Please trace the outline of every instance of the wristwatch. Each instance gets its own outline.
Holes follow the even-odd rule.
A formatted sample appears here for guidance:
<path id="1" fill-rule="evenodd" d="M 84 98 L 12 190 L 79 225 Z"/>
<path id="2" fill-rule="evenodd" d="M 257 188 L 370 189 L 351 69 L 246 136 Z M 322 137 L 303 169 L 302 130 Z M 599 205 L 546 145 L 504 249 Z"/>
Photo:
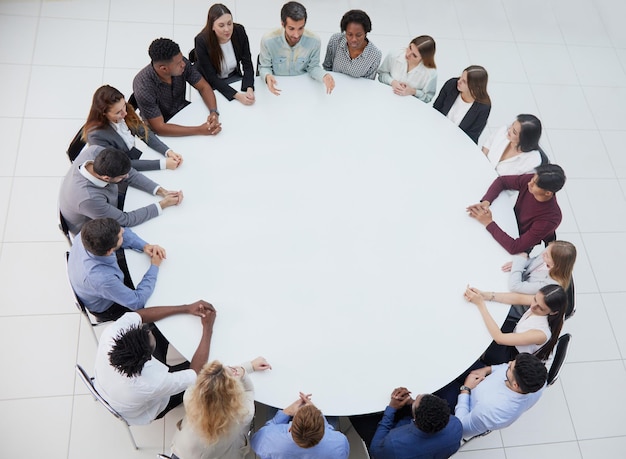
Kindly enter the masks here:
<path id="1" fill-rule="evenodd" d="M 462 385 L 459 390 L 460 391 L 467 391 L 470 395 L 471 393 L 471 388 L 465 385 Z"/>
<path id="2" fill-rule="evenodd" d="M 209 109 L 210 114 L 215 113 L 218 115 L 216 116 L 220 116 L 220 114 L 218 110 L 216 109 Z"/>

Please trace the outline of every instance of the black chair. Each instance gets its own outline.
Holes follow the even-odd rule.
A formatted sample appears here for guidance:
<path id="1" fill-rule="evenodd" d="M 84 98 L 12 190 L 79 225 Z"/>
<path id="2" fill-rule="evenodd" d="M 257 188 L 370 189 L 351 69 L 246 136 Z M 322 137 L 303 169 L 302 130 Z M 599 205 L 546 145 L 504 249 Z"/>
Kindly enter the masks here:
<path id="1" fill-rule="evenodd" d="M 73 238 L 69 231 L 69 228 L 66 220 L 60 211 L 59 212 L 59 224 L 58 226 L 61 231 L 67 240 L 70 246 L 71 247 L 73 243 Z"/>
<path id="2" fill-rule="evenodd" d="M 94 381 L 81 366 L 82 365 L 77 364 L 75 368 L 77 373 L 79 377 L 87 387 L 94 399 L 98 401 L 113 415 L 124 424 L 127 430 L 134 448 L 135 450 L 139 449 L 132 433 L 130 429 L 130 425 L 123 416 L 114 409 L 99 393 L 96 389 L 93 382 Z"/>
<path id="3" fill-rule="evenodd" d="M 468 443 L 469 442 L 477 438 L 483 437 L 488 435 L 493 432 L 490 430 L 488 430 L 480 434 L 478 434 L 467 439 L 462 438 L 461 443 L 461 447 Z"/>
<path id="4" fill-rule="evenodd" d="M 80 153 L 86 144 L 82 139 L 83 127 L 85 126 L 81 126 L 81 127 L 76 134 L 70 143 L 66 152 L 69 159 L 72 164 L 76 158 Z"/>
<path id="5" fill-rule="evenodd" d="M 257 55 L 257 65 L 256 69 L 255 76 L 260 76 L 260 72 L 259 68 L 260 64 L 260 55 L 261 54 Z"/>
<path id="6" fill-rule="evenodd" d="M 197 56 L 194 48 L 189 51 L 188 57 L 189 61 L 193 64 L 195 64 L 197 60 Z"/>
<path id="7" fill-rule="evenodd" d="M 574 315 L 576 311 L 575 302 L 575 292 L 573 276 L 566 291 L 566 294 L 568 303 L 566 312 L 564 317 L 566 321 Z"/>
<path id="8" fill-rule="evenodd" d="M 133 109 L 137 111 L 138 109 L 138 105 L 134 93 L 131 93 L 130 97 L 128 98 L 128 102 L 131 106 L 132 104 Z"/>
<path id="9" fill-rule="evenodd" d="M 548 372 L 547 381 L 547 386 L 550 386 L 554 384 L 558 378 L 560 370 L 566 358 L 567 352 L 571 338 L 571 334 L 567 333 L 559 337 L 559 338 L 555 347 L 554 356 L 552 363 Z"/>

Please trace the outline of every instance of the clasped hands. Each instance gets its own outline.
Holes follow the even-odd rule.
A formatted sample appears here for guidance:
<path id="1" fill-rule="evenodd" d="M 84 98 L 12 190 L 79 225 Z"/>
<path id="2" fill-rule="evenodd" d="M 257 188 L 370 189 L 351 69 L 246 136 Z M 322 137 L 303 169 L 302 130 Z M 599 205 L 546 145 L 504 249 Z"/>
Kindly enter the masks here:
<path id="1" fill-rule="evenodd" d="M 283 409 L 283 412 L 287 415 L 293 417 L 297 412 L 301 408 L 306 405 L 312 405 L 311 398 L 312 394 L 305 394 L 299 391 L 299 398 L 291 404 Z"/>
<path id="2" fill-rule="evenodd" d="M 481 201 L 480 203 L 474 204 L 467 207 L 466 210 L 470 217 L 474 218 L 482 224 L 486 226 L 493 221 L 492 214 L 490 208 L 490 203 L 487 201 Z"/>
<path id="3" fill-rule="evenodd" d="M 410 404 L 414 401 L 410 395 L 412 393 L 405 387 L 398 387 L 393 390 L 390 399 L 389 406 L 397 410 L 408 404 Z"/>

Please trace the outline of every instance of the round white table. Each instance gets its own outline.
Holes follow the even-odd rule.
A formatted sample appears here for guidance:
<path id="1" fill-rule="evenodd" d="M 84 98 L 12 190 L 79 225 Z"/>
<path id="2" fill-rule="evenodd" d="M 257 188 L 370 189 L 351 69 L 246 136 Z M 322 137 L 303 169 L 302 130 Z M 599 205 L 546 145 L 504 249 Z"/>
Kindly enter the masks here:
<path id="1" fill-rule="evenodd" d="M 307 77 L 277 77 L 282 94 L 274 97 L 258 79 L 255 105 L 248 107 L 217 95 L 223 131 L 216 137 L 163 138 L 165 142 L 185 157 L 179 170 L 146 173 L 167 189 L 183 189 L 185 197 L 181 206 L 165 209 L 163 215 L 134 229 L 143 239 L 166 248 L 168 257 L 161 265 L 157 286 L 147 305 L 176 305 L 204 298 L 218 309 L 209 359 L 234 365 L 262 354 L 274 369 L 253 375 L 257 401 L 282 408 L 297 398 L 298 390 L 313 394 L 312 401 L 327 415 L 358 414 L 383 410 L 394 386 L 406 386 L 415 394 L 432 392 L 456 377 L 479 356 L 491 340 L 477 309 L 462 298 L 466 284 L 490 290 L 505 290 L 507 277 L 499 267 L 510 258 L 484 228 L 465 213 L 466 206 L 478 201 L 496 175 L 476 145 L 457 127 L 431 107 L 414 98 L 395 96 L 388 85 L 337 74 L 335 92 L 326 96 L 323 85 Z M 191 359 L 202 333 L 199 319 L 179 314 L 157 323 L 167 338 L 186 358 Z M 195 92 L 192 103 L 172 120 L 183 124 L 200 124 L 209 112 Z M 494 218 L 511 234 L 517 231 L 510 201 L 505 198 L 493 203 Z M 150 263 L 146 255 L 127 253 L 132 276 L 138 282 Z M 157 199 L 130 189 L 125 208 L 132 209 Z M 497 304 L 489 307 L 497 321 L 503 321 L 509 307 Z"/>

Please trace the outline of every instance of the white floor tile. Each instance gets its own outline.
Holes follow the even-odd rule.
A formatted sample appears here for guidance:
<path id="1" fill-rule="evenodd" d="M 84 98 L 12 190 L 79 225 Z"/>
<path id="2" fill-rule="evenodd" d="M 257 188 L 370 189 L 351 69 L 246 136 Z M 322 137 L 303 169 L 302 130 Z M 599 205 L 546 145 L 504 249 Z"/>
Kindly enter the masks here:
<path id="1" fill-rule="evenodd" d="M 491 449 L 498 449 L 503 447 L 503 443 L 501 433 L 501 431 L 494 431 L 484 437 L 480 437 L 472 440 L 462 446 L 462 451 L 484 450 Z"/>
<path id="2" fill-rule="evenodd" d="M 551 152 L 553 160 L 561 166 L 566 172 L 568 179 L 575 178 L 615 178 L 615 172 L 610 158 L 604 146 L 602 137 L 598 131 L 586 130 L 582 131 L 564 130 L 549 130 L 550 144 L 552 148 Z"/>
<path id="3" fill-rule="evenodd" d="M 435 56 L 438 74 L 437 89 L 437 95 L 445 82 L 452 77 L 459 77 L 464 69 L 473 64 L 483 65 L 481 62 L 471 62 L 468 52 L 464 44 L 463 40 L 453 39 L 442 39 L 436 38 L 436 43 L 437 51 Z M 408 42 L 397 41 L 395 45 L 395 49 L 401 48 L 403 46 L 407 46 Z M 492 85 L 488 85 L 488 90 L 491 96 Z M 389 50 L 394 49 L 389 46 Z"/>
<path id="4" fill-rule="evenodd" d="M 539 116 L 542 121 L 545 128 L 556 129 L 595 129 L 594 119 L 590 110 L 586 102 L 584 94 L 580 87 L 574 86 L 546 85 L 532 84 L 532 90 L 539 108 Z"/>
<path id="5" fill-rule="evenodd" d="M 114 21 L 139 22 L 167 24 L 172 24 L 174 11 L 174 0 L 134 0 L 132 3 L 124 0 L 110 0 L 110 11 L 109 20 Z"/>
<path id="6" fill-rule="evenodd" d="M 626 14 L 626 6 L 623 2 L 612 0 L 595 0 L 594 5 L 599 13 L 602 23 L 614 46 L 620 48 L 626 48 L 626 31 L 621 20 Z"/>
<path id="7" fill-rule="evenodd" d="M 540 84 L 570 85 L 577 84 L 578 80 L 566 46 L 561 45 L 528 44 L 522 43 L 518 45 L 520 54 L 528 79 L 531 83 Z"/>
<path id="8" fill-rule="evenodd" d="M 579 231 L 579 227 L 572 207 L 568 196 L 567 191 L 568 184 L 566 182 L 564 189 L 559 192 L 557 196 L 559 205 L 560 206 L 563 218 L 562 221 L 557 230 L 559 234 L 562 232 L 570 233 Z"/>
<path id="9" fill-rule="evenodd" d="M 88 457 L 92 457 L 95 451 L 99 457 L 141 458 L 152 459 L 163 450 L 163 420 L 158 420 L 146 426 L 133 426 L 131 429 L 140 450 L 134 450 L 130 439 L 123 424 L 107 411 L 105 407 L 88 395 L 76 395 L 74 399 L 71 433 L 68 458 L 82 459 Z"/>
<path id="10" fill-rule="evenodd" d="M 42 17 L 71 18 L 75 19 L 98 20 L 108 20 L 109 12 L 109 2 L 105 2 L 94 0 L 56 0 L 54 1 L 47 1 L 43 2 L 41 13 Z"/>
<path id="11" fill-rule="evenodd" d="M 525 459 L 529 458 L 538 459 L 552 459 L 556 457 L 571 459 L 580 459 L 581 457 L 580 450 L 577 442 L 567 442 L 563 443 L 558 443 L 533 446 L 527 446 L 510 448 L 506 448 L 506 455 L 507 459 Z"/>
<path id="12" fill-rule="evenodd" d="M 606 32 L 605 24 L 600 16 L 593 0 L 552 0 L 552 8 L 555 13 L 561 31 L 567 44 L 573 45 L 590 46 L 610 46 L 610 39 Z"/>
<path id="13" fill-rule="evenodd" d="M 0 163 L 0 177 L 10 177 L 14 175 L 15 165 L 17 159 L 17 155 L 22 124 L 22 120 L 19 118 L 2 118 L 0 121 L 0 136 L 3 140 L 3 159 Z"/>
<path id="14" fill-rule="evenodd" d="M 198 32 L 202 29 L 206 23 L 208 14 L 208 10 L 211 4 L 203 0 L 174 0 L 174 24 L 194 25 L 198 27 Z M 234 22 L 240 22 L 236 16 L 236 1 L 234 0 L 221 2 L 232 12 Z"/>
<path id="15" fill-rule="evenodd" d="M 622 436 L 623 437 L 603 438 L 592 440 L 584 440 L 579 442 L 579 444 L 583 459 L 623 459 L 626 448 L 626 437 Z"/>
<path id="16" fill-rule="evenodd" d="M 105 66 L 109 68 L 143 68 L 151 62 L 148 53 L 149 47 L 153 40 L 161 37 L 173 39 L 173 26 L 170 24 L 161 24 L 141 23 L 141 21 L 131 22 L 116 22 L 110 21 L 108 28 L 108 38 L 106 46 L 106 53 Z M 178 43 L 182 52 L 186 57 L 188 51 L 184 43 Z"/>
<path id="17" fill-rule="evenodd" d="M 14 317 L 0 317 L 0 347 L 5 350 L 2 363 L 15 374 L 30 375 L 30 377 L 0 378 L 0 398 L 4 400 L 32 397 L 65 396 L 72 394 L 74 382 L 74 365 L 77 346 L 78 316 L 74 314 L 66 315 L 28 315 L 28 301 L 23 301 L 26 315 Z"/>
<path id="18" fill-rule="evenodd" d="M 585 47 L 571 46 L 568 49 L 578 77 L 582 86 L 626 86 L 626 76 L 614 48 L 596 47 L 583 46 Z"/>
<path id="19" fill-rule="evenodd" d="M 66 154 L 67 148 L 81 126 L 83 122 L 75 120 L 55 119 L 25 119 L 23 124 L 15 175 L 25 177 L 61 177 L 65 175 L 71 164 Z M 45 132 L 45 136 L 35 134 Z"/>
<path id="20" fill-rule="evenodd" d="M 442 0 L 435 2 L 428 0 L 409 0 L 404 2 L 405 12 L 408 19 L 409 17 L 409 34 L 411 38 L 426 34 L 435 37 L 437 42 L 441 39 L 463 39 L 460 25 L 460 21 L 458 20 L 454 0 Z"/>
<path id="21" fill-rule="evenodd" d="M 558 235 L 558 239 L 568 241 L 575 245 L 577 252 L 576 261 L 573 274 L 576 294 L 589 293 L 598 293 L 598 288 L 595 279 L 583 240 L 579 233 L 571 233 L 563 232 L 559 230 Z"/>
<path id="22" fill-rule="evenodd" d="M 568 351 L 567 359 L 569 363 L 620 359 L 621 357 L 614 332 L 599 294 L 576 294 L 576 314 L 564 324 L 563 333 L 571 333 L 572 337 Z M 588 332 L 593 329 L 593 333 Z"/>
<path id="23" fill-rule="evenodd" d="M 458 17 L 463 19 L 461 25 L 463 36 L 466 40 L 482 40 L 505 41 L 513 41 L 513 35 L 508 25 L 507 17 L 502 2 L 495 0 L 478 0 L 473 2 L 455 2 Z"/>
<path id="24" fill-rule="evenodd" d="M 525 413 L 511 426 L 502 430 L 501 434 L 504 445 L 507 449 L 507 457 L 509 447 L 576 440 L 574 429 L 569 417 L 569 412 L 561 386 L 558 381 L 554 385 L 545 390 L 540 400 L 535 406 Z M 532 435 L 528 434 L 532 431 Z"/>
<path id="25" fill-rule="evenodd" d="M 462 448 L 458 453 L 453 456 L 454 458 L 463 459 L 506 459 L 506 457 L 504 449 L 498 449 L 478 450 L 472 451 Z"/>
<path id="26" fill-rule="evenodd" d="M 623 154 L 623 146 L 626 142 L 626 130 L 620 131 L 600 131 L 603 141 L 610 158 L 613 167 L 615 171 L 616 176 L 622 178 L 626 178 L 626 155 Z"/>
<path id="27" fill-rule="evenodd" d="M 0 117 L 20 117 L 24 114 L 27 92 L 29 85 L 29 80 L 31 71 L 30 66 L 24 65 L 0 64 L 0 72 L 3 76 L 3 83 L 0 87 L 0 97 L 3 102 L 0 106 Z"/>
<path id="28" fill-rule="evenodd" d="M 617 361 L 578 363 L 566 363 L 561 372 L 560 380 L 563 387 L 578 440 L 626 435 L 626 399 L 618 395 L 626 383 L 626 370 L 621 360 Z"/>
<path id="29" fill-rule="evenodd" d="M 42 1 L 38 0 L 27 1 L 27 2 L 19 0 L 8 0 L 0 2 L 0 14 L 18 15 L 33 16 L 38 16 L 40 12 Z"/>
<path id="30" fill-rule="evenodd" d="M 626 203 L 617 179 L 584 179 L 575 178 L 567 180 L 567 193 L 575 214 L 581 232 L 599 232 L 626 231 Z"/>
<path id="31" fill-rule="evenodd" d="M 552 11 L 550 3 L 542 0 L 527 0 L 523 3 L 515 2 L 504 2 L 504 7 L 516 41 L 522 43 L 563 44 L 563 38 L 558 26 L 557 20 Z"/>
<path id="32" fill-rule="evenodd" d="M 623 307 L 626 303 L 626 292 L 622 292 L 618 293 L 602 293 L 602 299 L 610 321 L 613 332 L 618 343 L 621 355 L 621 358 L 625 358 L 626 354 L 626 308 Z"/>
<path id="33" fill-rule="evenodd" d="M 5 430 L 2 443 L 3 457 L 30 458 L 62 459 L 66 458 L 70 433 L 71 414 L 73 400 L 71 396 L 59 397 L 39 398 L 16 400 L 8 400 L 0 401 L 0 424 Z M 43 377 L 39 382 L 45 384 Z M 36 432 L 36 439 L 32 436 Z"/>
<path id="34" fill-rule="evenodd" d="M 107 25 L 105 21 L 99 21 L 51 18 L 40 18 L 38 37 L 36 42 L 33 63 L 37 65 L 71 66 L 84 67 L 102 67 L 104 62 L 104 56 L 106 37 L 106 29 Z M 57 54 L 59 49 L 63 49 L 62 55 Z"/>
<path id="35" fill-rule="evenodd" d="M 510 123 L 518 114 L 527 113 L 534 114 L 539 117 L 546 128 L 550 126 L 546 122 L 542 113 L 540 113 L 533 92 L 528 84 L 494 83 L 489 83 L 488 89 L 492 103 L 492 107 L 488 121 L 489 125 L 496 128 Z"/>
<path id="36" fill-rule="evenodd" d="M 103 75 L 103 82 L 116 88 L 128 99 L 133 92 L 132 85 L 134 77 L 141 69 L 139 67 L 135 69 L 117 68 L 105 68 Z M 147 65 L 147 61 L 143 60 L 140 62 Z M 98 88 L 94 86 L 94 92 Z"/>
<path id="37" fill-rule="evenodd" d="M 616 269 L 616 263 L 618 263 L 626 257 L 626 233 L 595 233 L 582 235 L 592 268 L 601 292 L 620 292 L 624 291 L 624 278 L 622 269 Z"/>
<path id="38" fill-rule="evenodd" d="M 469 56 L 472 63 L 478 63 L 487 69 L 490 82 L 515 83 L 528 83 L 528 78 L 520 57 L 517 44 L 510 42 L 468 41 L 466 41 Z"/>
<path id="39" fill-rule="evenodd" d="M 186 57 L 188 57 L 189 52 L 194 48 L 195 44 L 195 36 L 202 30 L 203 26 L 191 25 L 175 25 L 173 33 L 173 40 L 178 43 L 181 49 L 182 54 Z M 256 66 L 256 62 L 254 65 Z"/>
<path id="40" fill-rule="evenodd" d="M 243 24 L 246 28 L 253 27 L 262 29 L 266 33 L 281 26 L 280 12 L 281 8 L 284 3 L 282 0 L 268 0 L 263 2 L 263 8 L 258 8 L 257 0 L 236 0 L 236 22 Z M 314 18 L 309 15 L 307 21 L 314 32 L 318 30 L 313 28 L 314 22 Z M 330 24 L 326 26 L 330 31 L 334 24 Z"/>
<path id="41" fill-rule="evenodd" d="M 30 64 L 32 60 L 35 38 L 37 31 L 37 18 L 25 16 L 0 16 L 0 43 L 11 43 L 11 46 L 4 46 L 0 47 L 0 62 L 11 64 Z"/>
<path id="42" fill-rule="evenodd" d="M 6 242 L 61 241 L 65 240 L 61 232 L 58 228 L 58 211 L 57 203 L 58 192 L 62 179 L 57 177 L 51 178 L 39 177 L 35 178 L 14 178 L 4 238 Z M 36 193 L 35 190 L 46 190 L 46 193 Z"/>
<path id="43" fill-rule="evenodd" d="M 102 69 L 93 68 L 33 66 L 31 80 L 28 89 L 28 94 L 25 113 L 28 118 L 70 118 L 84 120 L 89 112 L 93 93 L 102 83 Z"/>
<path id="44" fill-rule="evenodd" d="M 13 178 L 9 177 L 0 177 L 0 234 L 3 235 L 4 234 L 4 230 L 8 216 L 8 210 L 10 198 L 10 194 L 13 182 Z"/>
<path id="45" fill-rule="evenodd" d="M 583 87 L 585 96 L 599 130 L 625 130 L 624 121 L 626 118 L 626 87 L 620 87 L 612 88 L 606 87 Z"/>

